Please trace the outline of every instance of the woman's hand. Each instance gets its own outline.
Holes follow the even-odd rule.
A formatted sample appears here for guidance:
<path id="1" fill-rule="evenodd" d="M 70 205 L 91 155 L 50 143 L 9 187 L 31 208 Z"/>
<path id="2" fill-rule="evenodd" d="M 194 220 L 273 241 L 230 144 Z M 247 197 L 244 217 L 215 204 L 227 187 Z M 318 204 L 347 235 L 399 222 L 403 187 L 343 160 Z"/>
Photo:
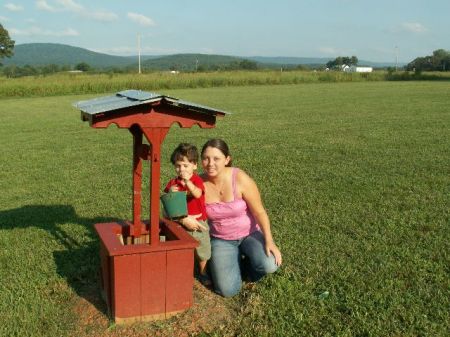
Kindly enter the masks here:
<path id="1" fill-rule="evenodd" d="M 186 217 L 180 220 L 180 223 L 187 229 L 193 231 L 205 231 L 207 230 L 196 218 L 200 216 L 202 214 L 197 214 L 199 215 L 189 215 Z"/>
<path id="2" fill-rule="evenodd" d="M 282 264 L 282 258 L 280 250 L 278 248 L 273 241 L 270 241 L 265 243 L 265 252 L 267 256 L 270 256 L 271 253 L 274 256 L 276 265 L 279 266 Z"/>

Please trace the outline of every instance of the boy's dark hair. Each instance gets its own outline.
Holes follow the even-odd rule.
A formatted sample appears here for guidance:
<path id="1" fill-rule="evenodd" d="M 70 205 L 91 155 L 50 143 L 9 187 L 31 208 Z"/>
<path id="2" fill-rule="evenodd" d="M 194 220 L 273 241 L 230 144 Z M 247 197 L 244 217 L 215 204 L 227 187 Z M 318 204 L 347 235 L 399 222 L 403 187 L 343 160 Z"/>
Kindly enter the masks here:
<path id="1" fill-rule="evenodd" d="M 176 149 L 173 152 L 170 158 L 171 163 L 175 166 L 176 161 L 182 161 L 185 156 L 190 162 L 196 164 L 198 163 L 198 158 L 199 156 L 198 151 L 196 146 L 188 143 L 180 143 Z"/>

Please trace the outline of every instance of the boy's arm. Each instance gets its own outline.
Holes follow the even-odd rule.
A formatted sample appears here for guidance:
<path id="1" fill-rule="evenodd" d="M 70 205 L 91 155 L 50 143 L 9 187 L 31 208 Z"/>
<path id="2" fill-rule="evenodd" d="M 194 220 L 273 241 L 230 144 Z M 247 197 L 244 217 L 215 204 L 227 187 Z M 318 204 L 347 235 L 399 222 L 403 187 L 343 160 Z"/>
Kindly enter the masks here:
<path id="1" fill-rule="evenodd" d="M 196 215 L 188 215 L 188 216 L 181 219 L 178 221 L 187 229 L 193 231 L 205 231 L 207 230 L 196 218 L 202 214 L 198 214 Z"/>
<path id="2" fill-rule="evenodd" d="M 165 188 L 164 187 L 164 192 L 167 193 L 170 191 L 173 186 L 175 186 L 172 178 L 167 184 Z"/>
<path id="3" fill-rule="evenodd" d="M 183 179 L 183 183 L 184 182 L 187 189 L 194 198 L 196 198 L 196 199 L 201 197 L 203 193 L 203 190 L 201 189 L 192 182 L 191 180 L 187 179 Z"/>

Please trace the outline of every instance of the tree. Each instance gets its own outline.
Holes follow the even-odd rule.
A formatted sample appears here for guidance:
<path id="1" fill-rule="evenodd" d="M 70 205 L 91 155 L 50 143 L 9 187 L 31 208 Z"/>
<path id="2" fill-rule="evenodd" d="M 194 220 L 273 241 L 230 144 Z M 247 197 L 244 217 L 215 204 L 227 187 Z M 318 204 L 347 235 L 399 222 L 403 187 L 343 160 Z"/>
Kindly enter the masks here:
<path id="1" fill-rule="evenodd" d="M 357 65 L 359 61 L 357 57 L 356 56 L 352 56 L 350 62 L 351 65 L 355 65 L 355 66 Z"/>
<path id="2" fill-rule="evenodd" d="M 75 66 L 75 70 L 79 70 L 85 72 L 85 71 L 89 71 L 91 67 L 86 62 L 82 62 L 80 63 Z"/>
<path id="3" fill-rule="evenodd" d="M 250 70 L 256 70 L 257 68 L 257 63 L 253 61 L 245 59 L 239 62 L 239 66 L 241 69 Z"/>
<path id="4" fill-rule="evenodd" d="M 11 57 L 13 54 L 13 52 L 15 41 L 10 39 L 10 37 L 8 32 L 0 23 L 0 60 L 5 57 Z"/>
<path id="5" fill-rule="evenodd" d="M 335 68 L 339 68 L 343 65 L 349 65 L 347 66 L 355 65 L 355 67 L 358 63 L 358 58 L 355 56 L 347 57 L 349 56 L 338 56 L 336 59 L 331 61 L 327 62 L 326 66 L 330 69 Z"/>
<path id="6" fill-rule="evenodd" d="M 422 57 L 418 57 L 408 64 L 406 67 L 407 70 L 424 71 L 448 71 L 450 67 L 450 52 L 443 49 L 439 49 L 434 51 L 433 50 L 433 55 Z"/>
<path id="7" fill-rule="evenodd" d="M 54 64 L 49 64 L 42 67 L 41 70 L 42 75 L 48 75 L 53 74 L 59 71 L 60 69 L 58 65 Z"/>

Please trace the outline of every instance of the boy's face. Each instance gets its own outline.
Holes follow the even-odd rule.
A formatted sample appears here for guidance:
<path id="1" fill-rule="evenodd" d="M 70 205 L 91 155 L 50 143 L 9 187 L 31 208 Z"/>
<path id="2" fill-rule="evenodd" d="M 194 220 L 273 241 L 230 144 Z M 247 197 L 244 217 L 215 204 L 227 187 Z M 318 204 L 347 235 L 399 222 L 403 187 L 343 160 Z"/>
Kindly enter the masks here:
<path id="1" fill-rule="evenodd" d="M 190 179 L 197 168 L 197 164 L 191 162 L 185 157 L 183 157 L 183 160 L 177 161 L 176 161 L 174 166 L 177 174 L 180 178 L 185 179 Z"/>

